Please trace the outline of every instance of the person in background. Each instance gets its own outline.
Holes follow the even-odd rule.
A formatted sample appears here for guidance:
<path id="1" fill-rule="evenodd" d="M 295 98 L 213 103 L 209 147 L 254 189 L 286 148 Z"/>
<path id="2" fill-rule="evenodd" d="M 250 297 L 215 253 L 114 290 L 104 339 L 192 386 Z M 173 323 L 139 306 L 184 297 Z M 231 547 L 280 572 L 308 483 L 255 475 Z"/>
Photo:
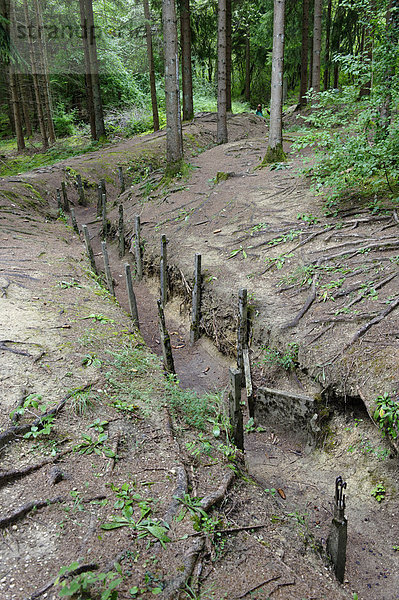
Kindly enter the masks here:
<path id="1" fill-rule="evenodd" d="M 256 115 L 265 118 L 265 117 L 262 110 L 262 105 L 260 104 L 258 104 L 256 110 Z M 270 113 L 268 109 L 266 109 L 267 114 L 270 115 Z"/>

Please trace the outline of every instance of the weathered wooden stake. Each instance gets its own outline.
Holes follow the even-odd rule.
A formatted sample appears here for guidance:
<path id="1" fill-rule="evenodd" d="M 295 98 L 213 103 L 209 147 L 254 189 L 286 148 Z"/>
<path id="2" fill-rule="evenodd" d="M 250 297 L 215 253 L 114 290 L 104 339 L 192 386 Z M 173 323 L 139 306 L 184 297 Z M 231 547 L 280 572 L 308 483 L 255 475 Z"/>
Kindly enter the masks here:
<path id="1" fill-rule="evenodd" d="M 59 211 L 63 210 L 63 205 L 61 199 L 61 195 L 60 190 L 58 187 L 56 190 L 57 206 Z"/>
<path id="2" fill-rule="evenodd" d="M 80 174 L 77 174 L 76 178 L 78 193 L 79 200 L 79 204 L 84 206 L 86 203 L 83 185 L 82 183 L 82 179 Z"/>
<path id="3" fill-rule="evenodd" d="M 339 582 L 343 583 L 344 579 L 346 560 L 347 534 L 347 520 L 344 515 L 345 509 L 345 494 L 343 493 L 347 486 L 347 483 L 343 481 L 341 476 L 336 478 L 335 488 L 334 509 L 331 530 L 327 540 L 327 551 L 332 560 L 336 576 Z"/>
<path id="4" fill-rule="evenodd" d="M 241 407 L 241 385 L 242 373 L 238 370 L 231 368 L 229 369 L 230 379 L 229 408 L 229 416 L 232 429 L 232 441 L 237 448 L 243 451 L 244 449 L 243 417 Z"/>
<path id="5" fill-rule="evenodd" d="M 249 352 L 248 348 L 243 348 L 243 360 L 245 377 L 245 381 L 247 397 L 249 414 L 250 417 L 254 418 L 254 398 L 251 373 L 250 365 Z"/>
<path id="6" fill-rule="evenodd" d="M 130 312 L 133 322 L 139 330 L 139 321 L 135 294 L 133 288 L 131 272 L 131 268 L 129 264 L 125 263 L 125 272 L 129 304 Z"/>
<path id="7" fill-rule="evenodd" d="M 82 227 L 86 248 L 86 249 L 91 266 L 92 269 L 94 273 L 98 275 L 98 273 L 95 261 L 94 254 L 91 244 L 90 238 L 88 230 L 87 225 L 83 224 Z"/>
<path id="8" fill-rule="evenodd" d="M 114 286 L 111 272 L 110 268 L 109 259 L 106 240 L 101 242 L 102 251 L 104 262 L 105 272 L 107 283 L 108 288 L 110 292 L 114 297 L 115 295 Z"/>
<path id="9" fill-rule="evenodd" d="M 159 328 L 162 351 L 163 355 L 164 367 L 167 372 L 171 374 L 175 374 L 174 362 L 172 352 L 170 337 L 165 324 L 165 319 L 163 305 L 160 299 L 157 302 L 158 309 L 159 323 Z"/>
<path id="10" fill-rule="evenodd" d="M 125 253 L 125 244 L 124 227 L 124 223 L 123 206 L 121 203 L 119 206 L 119 215 L 118 234 L 119 238 L 118 245 L 119 254 L 119 258 L 123 257 Z"/>
<path id="11" fill-rule="evenodd" d="M 96 213 L 97 217 L 101 217 L 102 215 L 102 186 L 100 182 L 97 187 L 97 209 Z"/>
<path id="12" fill-rule="evenodd" d="M 69 212 L 69 201 L 67 193 L 65 181 L 62 181 L 61 184 L 62 193 L 63 197 L 63 209 L 65 213 Z"/>
<path id="13" fill-rule="evenodd" d="M 247 346 L 247 320 L 248 316 L 247 299 L 247 289 L 239 289 L 238 311 L 239 315 L 238 316 L 237 339 L 237 369 L 242 373 L 241 387 L 245 387 L 244 370 L 243 355 L 243 351 Z"/>
<path id="14" fill-rule="evenodd" d="M 120 186 L 120 193 L 123 193 L 125 190 L 125 183 L 123 169 L 120 165 L 120 167 L 118 167 L 118 175 Z"/>
<path id="15" fill-rule="evenodd" d="M 190 332 L 190 343 L 193 344 L 199 339 L 199 330 L 200 320 L 201 300 L 201 255 L 197 253 L 195 255 L 194 283 L 192 294 L 192 314 Z"/>
<path id="16" fill-rule="evenodd" d="M 105 238 L 107 233 L 107 223 L 106 204 L 106 194 L 103 193 L 102 196 L 102 237 Z"/>
<path id="17" fill-rule="evenodd" d="M 167 242 L 166 235 L 161 235 L 161 249 L 160 272 L 160 292 L 161 300 L 163 307 L 166 303 L 168 298 L 168 292 L 167 269 Z"/>
<path id="18" fill-rule="evenodd" d="M 75 212 L 73 207 L 71 207 L 70 210 L 72 226 L 74 231 L 78 234 L 79 234 L 79 229 L 76 218 Z"/>
<path id="19" fill-rule="evenodd" d="M 138 281 L 141 281 L 143 274 L 142 252 L 141 247 L 141 231 L 140 216 L 136 215 L 135 218 L 135 246 L 134 246 L 136 266 L 136 276 Z"/>

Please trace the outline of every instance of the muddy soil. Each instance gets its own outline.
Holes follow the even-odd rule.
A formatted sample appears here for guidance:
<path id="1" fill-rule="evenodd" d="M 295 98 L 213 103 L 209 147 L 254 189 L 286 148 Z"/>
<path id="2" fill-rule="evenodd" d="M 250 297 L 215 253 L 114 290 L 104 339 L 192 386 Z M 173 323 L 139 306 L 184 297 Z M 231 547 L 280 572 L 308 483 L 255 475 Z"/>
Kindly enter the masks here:
<path id="1" fill-rule="evenodd" d="M 390 214 L 373 215 L 366 208 L 326 219 L 319 200 L 313 197 L 305 180 L 295 173 L 302 159 L 294 155 L 280 170 L 254 170 L 265 150 L 265 123 L 249 115 L 230 119 L 231 143 L 197 154 L 201 144 L 213 142 L 215 118 L 206 114 L 192 126 L 192 174 L 166 189 L 144 189 L 141 181 L 117 199 L 114 168 L 153 143 L 159 144 L 163 134 L 133 141 L 63 164 L 2 182 L 1 359 L 1 429 L 10 428 L 9 412 L 29 393 L 39 393 L 50 407 L 76 388 L 90 389 L 95 410 L 76 414 L 76 400 L 68 398 L 50 438 L 14 439 L 2 448 L 2 472 L 23 467 L 77 446 L 97 418 L 108 422 L 109 445 L 117 448 L 117 464 L 102 451 L 90 454 L 68 453 L 58 460 L 65 477 L 56 485 L 51 478 L 51 463 L 12 483 L 5 481 L 0 493 L 3 517 L 27 502 L 59 498 L 56 502 L 2 528 L 0 597 L 9 600 L 26 598 L 54 579 L 61 567 L 77 562 L 97 565 L 102 572 L 123 552 L 121 598 L 137 585 L 139 597 L 152 597 L 153 590 L 162 590 L 163 598 L 198 539 L 188 515 L 180 522 L 171 521 L 171 543 L 150 545 L 130 527 L 103 531 L 100 527 L 114 515 L 115 488 L 127 482 L 151 508 L 151 517 L 162 519 L 170 511 L 181 471 L 187 472 L 191 496 L 203 497 L 215 491 L 230 471 L 214 440 L 210 458 L 198 437 L 174 414 L 174 438 L 163 411 L 164 395 L 161 370 L 151 357 L 128 368 L 129 376 L 115 365 L 115 357 L 128 347 L 130 355 L 143 344 L 123 309 L 127 309 L 122 267 L 126 259 L 134 265 L 133 254 L 119 262 L 116 247 L 109 247 L 119 305 L 88 275 L 82 240 L 62 223 L 49 219 L 55 212 L 54 189 L 68 166 L 70 183 L 77 170 L 91 183 L 106 174 L 111 222 L 117 221 L 111 205 L 122 200 L 128 224 L 140 213 L 145 241 L 146 278 L 135 286 L 144 341 L 159 354 L 155 301 L 158 296 L 157 270 L 160 233 L 167 234 L 172 300 L 167 306 L 167 323 L 171 332 L 178 377 L 184 387 L 208 392 L 225 386 L 235 346 L 238 288 L 247 287 L 252 300 L 252 360 L 258 362 L 263 344 L 299 343 L 298 366 L 288 374 L 274 365 L 253 366 L 256 383 L 311 395 L 319 394 L 335 408 L 322 448 L 310 449 L 294 431 L 286 431 L 281 423 L 264 423 L 265 431 L 246 432 L 244 476 L 236 478 L 213 513 L 220 534 L 208 530 L 190 583 L 180 597 L 225 598 L 341 598 L 398 599 L 397 545 L 398 487 L 397 458 L 370 420 L 358 397 L 370 408 L 373 397 L 396 386 L 397 341 L 394 309 L 350 344 L 355 334 L 395 300 L 397 224 Z M 323 558 L 331 520 L 335 477 L 339 474 L 347 481 L 348 551 L 345 585 L 339 586 Z M 202 328 L 207 335 L 192 348 L 188 345 L 190 299 L 183 282 L 191 283 L 194 252 L 202 253 L 204 273 Z M 79 223 L 89 222 L 97 256 L 100 252 L 93 209 L 76 206 Z M 386 498 L 379 504 L 370 494 L 378 483 L 384 484 Z M 292 325 L 314 288 L 318 291 L 307 312 Z M 43 592 L 42 597 L 57 598 L 55 586 Z M 114 396 L 120 396 L 125 403 L 118 411 Z M 76 202 L 76 191 L 69 186 L 70 197 Z M 151 386 L 151 401 L 142 391 Z M 299 220 L 298 213 L 314 217 Z"/>

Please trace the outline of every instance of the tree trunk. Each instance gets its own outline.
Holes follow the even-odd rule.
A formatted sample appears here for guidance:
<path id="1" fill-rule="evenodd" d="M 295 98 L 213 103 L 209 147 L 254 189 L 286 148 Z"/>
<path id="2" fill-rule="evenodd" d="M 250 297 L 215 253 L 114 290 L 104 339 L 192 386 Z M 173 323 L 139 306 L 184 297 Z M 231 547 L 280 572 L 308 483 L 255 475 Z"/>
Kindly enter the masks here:
<path id="1" fill-rule="evenodd" d="M 232 99 L 231 95 L 232 79 L 232 0 L 226 0 L 226 112 L 232 112 Z"/>
<path id="2" fill-rule="evenodd" d="M 9 73 L 10 91 L 13 113 L 16 137 L 17 137 L 17 149 L 19 153 L 25 149 L 25 144 L 22 126 L 21 112 L 20 99 L 18 87 L 17 82 L 17 77 L 14 71 L 12 62 L 10 62 L 9 69 Z"/>
<path id="3" fill-rule="evenodd" d="M 80 16 L 83 49 L 84 53 L 85 73 L 85 82 L 87 107 L 90 125 L 91 135 L 93 141 L 97 139 L 96 127 L 94 110 L 93 99 L 93 94 L 91 74 L 90 56 L 89 49 L 89 44 L 87 26 L 87 21 L 85 13 L 85 7 L 84 0 L 79 0 Z"/>
<path id="4" fill-rule="evenodd" d="M 387 66 L 385 76 L 385 99 L 380 109 L 381 129 L 379 133 L 380 138 L 388 135 L 388 131 L 391 119 L 392 103 L 392 90 L 394 70 L 394 63 L 392 57 Z M 387 54 L 393 57 L 395 54 L 395 50 L 398 44 L 399 30 L 399 16 L 398 12 L 399 8 L 399 0 L 390 0 L 386 14 L 386 26 Z"/>
<path id="5" fill-rule="evenodd" d="M 303 0 L 302 15 L 302 33 L 301 56 L 301 71 L 300 88 L 298 104 L 301 107 L 305 106 L 307 102 L 306 95 L 308 88 L 308 75 L 309 41 L 309 0 Z"/>
<path id="6" fill-rule="evenodd" d="M 167 171 L 171 174 L 176 173 L 181 167 L 183 155 L 182 132 L 180 103 L 179 80 L 178 45 L 175 4 L 174 0 L 162 0 L 162 14 L 164 38 L 165 74 L 165 103 L 167 127 L 166 146 Z"/>
<path id="7" fill-rule="evenodd" d="M 33 84 L 34 88 L 38 121 L 44 150 L 48 150 L 48 140 L 45 121 L 43 111 L 41 94 L 40 93 L 40 88 L 39 79 L 36 67 L 36 60 L 32 41 L 29 36 L 29 50 L 32 73 Z M 26 27 L 29 28 L 30 24 L 27 0 L 24 0 L 24 11 Z"/>
<path id="8" fill-rule="evenodd" d="M 151 97 L 153 120 L 153 127 L 154 131 L 159 131 L 159 118 L 157 100 L 155 75 L 151 28 L 151 19 L 148 0 L 143 0 L 143 4 L 144 10 L 146 35 L 147 53 L 149 71 L 150 85 Z"/>
<path id="9" fill-rule="evenodd" d="M 23 76 L 19 74 L 18 78 L 19 88 L 19 96 L 21 99 L 22 107 L 22 111 L 24 119 L 26 136 L 28 138 L 32 136 L 32 128 L 29 109 L 29 103 L 28 101 L 29 97 L 28 88 L 28 84 Z"/>
<path id="10" fill-rule="evenodd" d="M 320 80 L 321 58 L 321 45 L 322 29 L 321 31 L 322 23 L 322 10 L 323 0 L 315 0 L 314 9 L 314 21 L 313 44 L 313 58 L 312 81 L 312 85 L 313 91 L 318 92 L 320 91 Z"/>
<path id="11" fill-rule="evenodd" d="M 284 59 L 284 40 L 285 18 L 285 0 L 274 0 L 273 40 L 272 63 L 271 95 L 270 110 L 270 122 L 268 148 L 263 163 L 279 162 L 285 159 L 282 141 L 282 115 L 283 93 Z"/>
<path id="12" fill-rule="evenodd" d="M 45 42 L 43 40 L 42 35 L 38 35 L 38 44 L 39 60 L 42 71 L 40 78 L 42 86 L 42 93 L 44 101 L 44 112 L 47 122 L 47 130 L 49 138 L 51 144 L 54 144 L 56 140 L 54 125 L 52 114 L 49 73 L 48 72 L 48 65 Z M 41 8 L 38 0 L 34 1 L 37 27 L 39 32 L 44 31 L 44 26 Z"/>
<path id="13" fill-rule="evenodd" d="M 95 122 L 96 140 L 105 137 L 105 130 L 100 86 L 96 39 L 95 34 L 95 30 L 92 0 L 80 0 L 83 4 L 86 28 L 86 35 L 88 35 L 88 49 L 89 63 L 90 67 L 88 71 L 91 77 L 92 96 L 93 102 L 93 109 Z"/>
<path id="14" fill-rule="evenodd" d="M 183 103 L 183 119 L 184 121 L 192 119 L 194 114 L 193 103 L 192 74 L 191 49 L 191 38 L 190 15 L 190 0 L 182 0 L 180 16 L 181 34 L 182 58 L 182 81 Z"/>
<path id="15" fill-rule="evenodd" d="M 250 56 L 250 36 L 249 31 L 245 37 L 245 99 L 248 103 L 250 100 L 250 81 L 251 77 Z"/>
<path id="16" fill-rule="evenodd" d="M 327 90 L 330 86 L 330 46 L 331 24 L 332 4 L 332 0 L 328 0 L 327 16 L 326 25 L 326 37 L 325 48 L 324 61 L 325 65 L 324 78 L 324 90 Z"/>
<path id="17" fill-rule="evenodd" d="M 226 0 L 218 0 L 218 85 L 217 108 L 217 141 L 219 144 L 226 143 L 228 139 L 227 126 L 226 86 Z"/>

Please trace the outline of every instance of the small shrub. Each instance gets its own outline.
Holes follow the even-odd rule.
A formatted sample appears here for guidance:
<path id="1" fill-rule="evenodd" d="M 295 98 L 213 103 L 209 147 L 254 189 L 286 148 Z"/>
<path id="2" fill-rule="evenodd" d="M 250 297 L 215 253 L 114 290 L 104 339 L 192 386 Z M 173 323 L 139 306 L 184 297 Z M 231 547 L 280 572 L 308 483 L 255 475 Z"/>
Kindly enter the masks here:
<path id="1" fill-rule="evenodd" d="M 382 431 L 384 436 L 387 435 L 392 439 L 396 440 L 398 438 L 399 430 L 399 402 L 391 398 L 387 393 L 376 398 L 377 407 L 374 413 L 374 419 Z"/>

